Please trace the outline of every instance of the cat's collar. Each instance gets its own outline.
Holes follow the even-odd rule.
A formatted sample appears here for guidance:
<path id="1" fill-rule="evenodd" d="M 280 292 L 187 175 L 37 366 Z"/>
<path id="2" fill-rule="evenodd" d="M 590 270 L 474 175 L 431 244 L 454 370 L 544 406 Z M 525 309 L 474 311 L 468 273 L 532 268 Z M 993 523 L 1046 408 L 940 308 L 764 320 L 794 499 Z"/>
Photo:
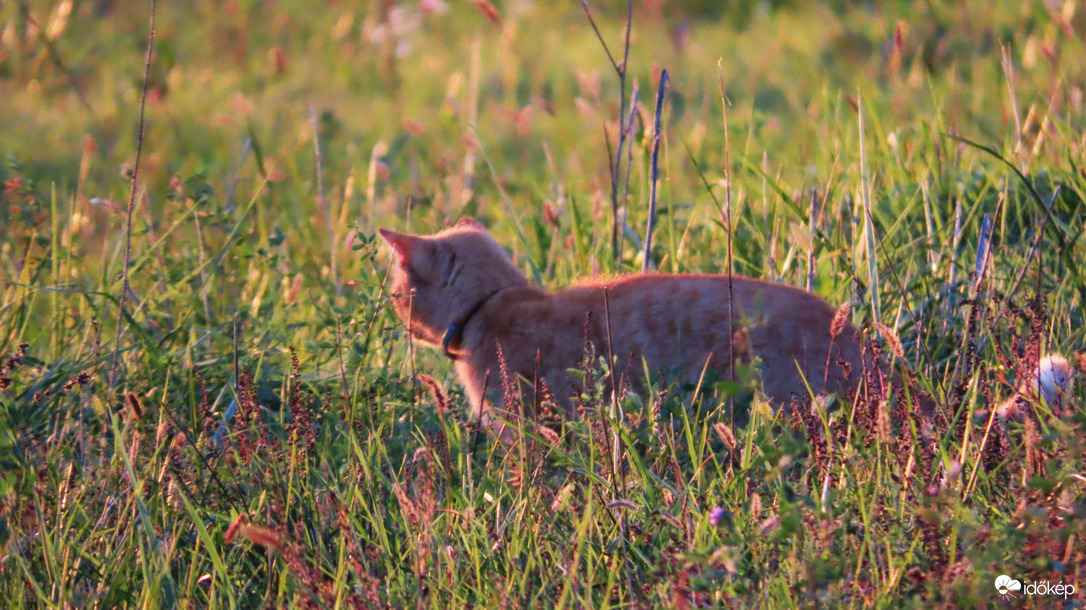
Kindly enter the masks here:
<path id="1" fill-rule="evenodd" d="M 458 355 L 453 353 L 450 348 L 454 343 L 459 344 L 462 340 L 463 330 L 473 317 L 495 296 L 506 288 L 500 288 L 493 291 L 483 298 L 458 321 L 454 321 L 447 329 L 442 338 L 442 348 L 446 356 L 453 360 L 457 359 Z"/>

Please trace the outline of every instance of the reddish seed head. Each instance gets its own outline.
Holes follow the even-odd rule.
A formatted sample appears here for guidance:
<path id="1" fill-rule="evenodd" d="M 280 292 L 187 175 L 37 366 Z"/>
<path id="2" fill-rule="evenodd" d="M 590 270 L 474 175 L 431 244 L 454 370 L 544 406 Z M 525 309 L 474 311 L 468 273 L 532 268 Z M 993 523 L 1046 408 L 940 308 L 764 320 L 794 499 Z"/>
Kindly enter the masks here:
<path id="1" fill-rule="evenodd" d="M 227 545 L 231 542 L 238 529 L 244 522 L 247 516 L 243 513 L 238 515 L 230 525 L 224 535 L 224 541 Z"/>
<path id="2" fill-rule="evenodd" d="M 238 525 L 237 533 L 254 543 L 274 550 L 279 550 L 282 543 L 282 538 L 280 534 L 268 528 L 257 526 L 243 525 Z"/>
<path id="3" fill-rule="evenodd" d="M 129 392 L 126 396 L 127 402 L 136 420 L 141 419 L 143 414 L 143 411 L 140 399 L 136 394 Z"/>
<path id="4" fill-rule="evenodd" d="M 486 0 L 474 0 L 477 7 L 489 21 L 496 25 L 500 25 L 501 22 L 499 14 L 496 8 L 491 3 Z"/>
<path id="5" fill-rule="evenodd" d="M 847 324 L 850 311 L 849 304 L 846 302 L 841 305 L 836 311 L 831 323 L 830 335 L 834 340 L 838 337 Z"/>

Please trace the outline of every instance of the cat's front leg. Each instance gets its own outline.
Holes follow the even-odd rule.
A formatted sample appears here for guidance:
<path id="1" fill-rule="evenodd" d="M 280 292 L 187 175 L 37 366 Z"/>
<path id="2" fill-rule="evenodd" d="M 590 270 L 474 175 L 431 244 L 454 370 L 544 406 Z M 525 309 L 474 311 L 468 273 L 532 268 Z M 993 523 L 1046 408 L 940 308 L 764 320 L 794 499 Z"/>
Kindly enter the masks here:
<path id="1" fill-rule="evenodd" d="M 502 368 L 497 365 L 488 367 L 470 360 L 461 360 L 456 362 L 456 369 L 471 408 L 471 424 L 489 428 L 507 445 L 514 441 L 518 430 L 527 430 L 534 415 L 536 406 L 545 396 L 542 387 L 552 388 L 554 381 L 560 381 L 559 386 L 568 385 L 564 372 L 548 374 L 539 380 L 538 387 L 533 387 L 533 382 L 525 376 L 508 371 L 508 377 L 503 377 Z M 561 403 L 568 413 L 568 403 Z"/>
<path id="2" fill-rule="evenodd" d="M 470 421 L 472 425 L 489 428 L 495 432 L 504 442 L 512 438 L 508 423 L 519 421 L 519 408 L 515 413 L 506 403 L 505 391 L 500 368 L 496 366 L 489 367 L 466 359 L 457 361 L 456 368 L 471 409 Z"/>
<path id="3" fill-rule="evenodd" d="M 458 376 L 464 388 L 471 410 L 470 422 L 474 425 L 484 426 L 489 424 L 488 412 L 492 409 L 486 398 L 486 387 L 490 381 L 490 375 L 485 367 L 480 367 L 467 360 L 458 360 L 455 365 Z"/>

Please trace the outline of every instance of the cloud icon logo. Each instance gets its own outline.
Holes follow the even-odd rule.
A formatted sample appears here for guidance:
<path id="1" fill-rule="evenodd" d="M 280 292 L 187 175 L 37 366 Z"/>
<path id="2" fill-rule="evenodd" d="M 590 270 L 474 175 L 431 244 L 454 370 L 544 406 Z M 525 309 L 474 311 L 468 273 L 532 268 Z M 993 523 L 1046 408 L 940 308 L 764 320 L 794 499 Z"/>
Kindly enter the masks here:
<path id="1" fill-rule="evenodd" d="M 1020 591 L 1022 588 L 1022 583 L 1018 580 L 1013 579 L 1006 575 L 1001 575 L 995 579 L 995 586 L 1000 595 L 1006 595 L 1013 591 Z"/>

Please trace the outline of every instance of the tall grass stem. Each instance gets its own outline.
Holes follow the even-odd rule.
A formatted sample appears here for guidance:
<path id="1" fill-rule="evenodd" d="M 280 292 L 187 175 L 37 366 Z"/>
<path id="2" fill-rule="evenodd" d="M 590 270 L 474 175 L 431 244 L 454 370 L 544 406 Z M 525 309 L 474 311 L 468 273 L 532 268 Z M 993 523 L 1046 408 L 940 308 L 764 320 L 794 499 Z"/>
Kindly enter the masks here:
<path id="1" fill-rule="evenodd" d="M 650 265 L 652 240 L 655 222 L 658 175 L 658 155 L 660 139 L 661 121 L 661 116 L 668 79 L 668 70 L 664 69 L 661 73 L 658 87 L 654 117 L 654 125 L 650 172 L 650 196 L 648 216 L 642 265 L 642 272 L 647 271 Z"/>
<path id="2" fill-rule="evenodd" d="M 155 36 L 155 20 L 156 0 L 150 0 L 149 31 L 147 41 L 144 75 L 141 95 L 136 154 L 131 179 L 130 193 L 126 213 L 121 294 L 118 299 L 118 313 L 111 372 L 108 387 L 111 395 L 115 386 L 120 360 L 120 346 L 124 328 L 126 300 L 130 287 L 128 275 L 131 252 L 132 219 L 138 188 L 138 182 L 145 131 L 145 112 Z"/>

